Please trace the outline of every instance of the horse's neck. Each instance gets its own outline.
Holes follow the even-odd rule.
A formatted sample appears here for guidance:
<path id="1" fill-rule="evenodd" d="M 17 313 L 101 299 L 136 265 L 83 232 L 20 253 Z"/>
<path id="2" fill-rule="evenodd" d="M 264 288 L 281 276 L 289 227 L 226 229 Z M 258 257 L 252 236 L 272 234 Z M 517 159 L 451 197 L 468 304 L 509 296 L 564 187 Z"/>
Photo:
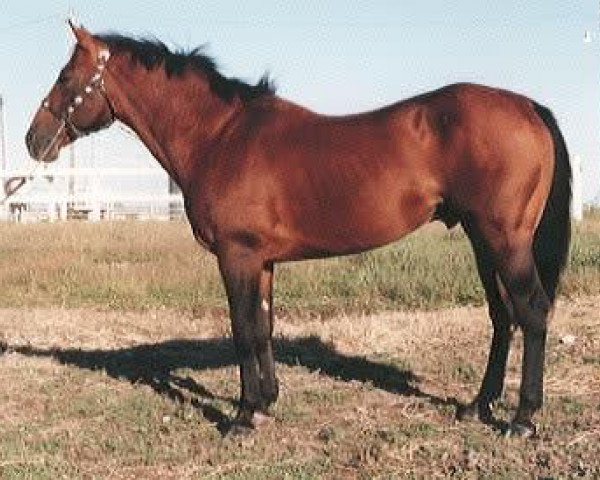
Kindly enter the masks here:
<path id="1" fill-rule="evenodd" d="M 225 103 L 212 94 L 208 84 L 200 77 L 193 75 L 168 77 L 161 69 L 149 71 L 140 66 L 134 66 L 129 62 L 125 62 L 112 72 L 115 84 L 107 86 L 116 117 L 135 131 L 137 135 L 172 178 L 185 190 L 190 181 L 195 162 L 201 161 L 203 154 L 236 110 L 236 105 Z"/>

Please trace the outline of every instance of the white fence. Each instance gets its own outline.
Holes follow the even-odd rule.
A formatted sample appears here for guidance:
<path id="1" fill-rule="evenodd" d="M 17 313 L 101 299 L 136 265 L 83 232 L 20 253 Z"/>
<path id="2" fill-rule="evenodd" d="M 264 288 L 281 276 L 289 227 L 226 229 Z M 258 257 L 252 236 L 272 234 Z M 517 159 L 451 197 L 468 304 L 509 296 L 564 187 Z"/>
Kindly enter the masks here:
<path id="1" fill-rule="evenodd" d="M 142 220 L 154 219 L 163 220 L 182 218 L 184 214 L 182 194 L 168 193 L 168 178 L 165 172 L 158 168 L 59 168 L 51 166 L 37 169 L 34 173 L 23 169 L 2 172 L 2 186 L 9 178 L 22 177 L 27 179 L 26 183 L 14 194 L 7 198 L 0 209 L 0 214 L 4 220 L 25 222 L 79 219 L 94 221 L 131 219 Z M 149 192 L 140 191 L 135 185 L 136 181 L 153 177 L 160 185 Z"/>

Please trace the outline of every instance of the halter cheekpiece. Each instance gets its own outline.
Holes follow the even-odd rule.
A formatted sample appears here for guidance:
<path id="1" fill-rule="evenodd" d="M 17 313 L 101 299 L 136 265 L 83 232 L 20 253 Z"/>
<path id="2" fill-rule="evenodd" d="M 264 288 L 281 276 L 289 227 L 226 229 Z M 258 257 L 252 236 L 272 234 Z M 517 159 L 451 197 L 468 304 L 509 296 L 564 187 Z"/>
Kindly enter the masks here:
<path id="1" fill-rule="evenodd" d="M 111 125 L 115 121 L 114 111 L 105 91 L 104 78 L 107 63 L 110 58 L 110 51 L 107 49 L 102 49 L 98 54 L 96 68 L 93 74 L 81 93 L 75 96 L 72 101 L 63 113 L 59 115 L 55 114 L 51 109 L 48 97 L 42 103 L 42 108 L 46 110 L 62 122 L 60 129 L 66 127 L 78 138 L 85 136 L 89 132 L 86 132 L 77 127 L 71 120 L 72 115 L 84 104 L 87 97 L 95 92 L 100 93 L 106 101 L 111 113 L 111 118 L 106 126 Z"/>

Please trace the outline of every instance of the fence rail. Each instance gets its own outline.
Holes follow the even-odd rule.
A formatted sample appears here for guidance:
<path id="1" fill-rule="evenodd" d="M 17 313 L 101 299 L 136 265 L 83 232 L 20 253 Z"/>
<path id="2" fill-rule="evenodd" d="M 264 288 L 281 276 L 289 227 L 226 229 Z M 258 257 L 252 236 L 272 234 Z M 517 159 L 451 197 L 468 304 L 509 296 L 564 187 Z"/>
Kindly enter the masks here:
<path id="1" fill-rule="evenodd" d="M 4 220 L 27 222 L 78 219 L 94 221 L 105 220 L 136 219 L 156 219 L 165 220 L 182 218 L 184 214 L 183 199 L 181 193 L 167 193 L 168 178 L 166 172 L 158 168 L 97 168 L 93 167 L 67 168 L 50 166 L 34 169 L 21 168 L 0 172 L 3 185 L 8 179 L 21 177 L 27 180 L 24 186 L 6 199 L 1 210 Z M 108 179 L 112 182 L 118 179 L 131 180 L 151 177 L 165 178 L 164 189 L 155 188 L 150 193 L 137 191 L 133 188 L 108 189 L 100 185 L 103 179 Z M 86 179 L 85 188 L 75 187 L 74 179 L 79 179 L 80 184 L 82 177 Z"/>

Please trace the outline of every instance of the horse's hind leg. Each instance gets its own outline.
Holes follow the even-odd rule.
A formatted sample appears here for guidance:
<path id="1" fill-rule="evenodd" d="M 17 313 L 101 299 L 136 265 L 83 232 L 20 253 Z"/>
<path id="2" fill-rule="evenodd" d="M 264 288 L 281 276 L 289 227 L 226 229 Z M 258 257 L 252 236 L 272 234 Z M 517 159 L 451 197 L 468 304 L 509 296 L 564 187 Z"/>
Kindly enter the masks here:
<path id="1" fill-rule="evenodd" d="M 476 259 L 478 271 L 486 294 L 489 312 L 493 327 L 493 335 L 486 369 L 479 392 L 471 404 L 459 410 L 458 415 L 460 419 L 477 416 L 484 422 L 493 422 L 491 403 L 498 399 L 502 393 L 504 385 L 506 366 L 512 335 L 511 326 L 511 315 L 499 289 L 497 275 L 494 258 L 487 244 L 475 227 L 464 221 L 463 226 L 472 243 Z"/>
<path id="2" fill-rule="evenodd" d="M 543 399 L 543 380 L 545 351 L 547 332 L 547 319 L 551 305 L 550 301 L 541 283 L 530 247 L 511 251 L 508 256 L 503 257 L 499 265 L 501 277 L 509 295 L 514 309 L 515 318 L 523 331 L 524 347 L 519 403 L 517 411 L 508 433 L 514 433 L 527 436 L 535 433 L 535 427 L 532 421 L 533 414 L 542 407 Z"/>

